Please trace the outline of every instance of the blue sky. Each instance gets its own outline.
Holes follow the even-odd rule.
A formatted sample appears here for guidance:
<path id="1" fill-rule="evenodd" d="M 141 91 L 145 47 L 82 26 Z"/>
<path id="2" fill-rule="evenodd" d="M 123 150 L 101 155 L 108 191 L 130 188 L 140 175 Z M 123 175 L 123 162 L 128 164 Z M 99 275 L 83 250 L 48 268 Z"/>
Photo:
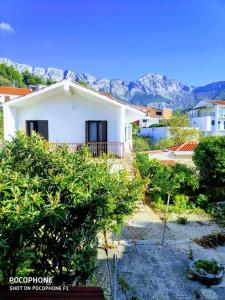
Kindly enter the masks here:
<path id="1" fill-rule="evenodd" d="M 101 77 L 126 79 L 133 80 L 148 72 L 154 72 L 166 75 L 189 85 L 203 85 L 214 81 L 225 80 L 225 0 L 72 0 L 0 0 L 0 56 L 7 57 L 17 62 L 46 67 L 51 66 L 70 69 L 77 72 L 88 72 Z"/>

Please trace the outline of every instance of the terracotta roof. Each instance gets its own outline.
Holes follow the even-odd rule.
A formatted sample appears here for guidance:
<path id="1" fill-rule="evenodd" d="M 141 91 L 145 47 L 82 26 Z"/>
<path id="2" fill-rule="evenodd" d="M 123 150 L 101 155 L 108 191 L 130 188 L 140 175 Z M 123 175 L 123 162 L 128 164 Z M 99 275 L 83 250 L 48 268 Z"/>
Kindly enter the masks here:
<path id="1" fill-rule="evenodd" d="M 219 105 L 225 105 L 225 100 L 204 100 L 210 103 L 211 103 Z"/>
<path id="2" fill-rule="evenodd" d="M 32 90 L 30 89 L 22 88 L 12 87 L 4 86 L 0 86 L 0 94 L 6 94 L 13 95 L 24 96 L 32 92 Z"/>
<path id="3" fill-rule="evenodd" d="M 185 143 L 174 146 L 173 146 L 167 149 L 174 151 L 194 151 L 197 146 L 198 143 L 194 141 L 189 141 L 191 142 L 185 142 Z"/>

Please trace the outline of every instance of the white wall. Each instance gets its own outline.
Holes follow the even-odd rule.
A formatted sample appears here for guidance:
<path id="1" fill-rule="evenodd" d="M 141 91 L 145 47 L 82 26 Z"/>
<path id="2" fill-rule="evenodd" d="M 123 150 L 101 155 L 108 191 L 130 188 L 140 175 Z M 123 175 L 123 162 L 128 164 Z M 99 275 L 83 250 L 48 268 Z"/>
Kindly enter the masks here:
<path id="1" fill-rule="evenodd" d="M 214 126 L 211 126 L 212 119 L 213 120 L 215 120 L 214 117 L 210 116 L 206 116 L 202 117 L 199 117 L 191 118 L 191 125 L 194 127 L 199 128 L 200 131 L 209 131 L 214 130 Z"/>
<path id="2" fill-rule="evenodd" d="M 144 128 L 148 127 L 153 124 L 158 124 L 162 118 L 156 118 L 146 117 L 146 118 L 139 120 L 139 127 Z"/>
<path id="3" fill-rule="evenodd" d="M 17 107 L 17 130 L 21 129 L 25 129 L 26 120 L 48 120 L 49 132 L 49 141 L 55 142 L 76 143 L 81 143 L 85 142 L 85 121 L 90 120 L 106 120 L 108 123 L 108 142 L 119 142 L 121 137 L 120 130 L 121 120 L 120 107 L 103 101 L 98 99 L 92 99 L 76 94 L 66 94 L 62 92 L 59 94 L 46 98 L 42 96 L 41 100 L 38 101 L 33 98 L 29 99 L 29 103 L 20 107 Z"/>
<path id="4" fill-rule="evenodd" d="M 168 127 L 153 127 L 151 128 L 141 128 L 139 134 L 139 135 L 144 136 L 149 136 L 151 139 L 152 143 L 155 143 L 161 139 L 164 139 L 169 138 L 170 134 L 170 128 Z"/>

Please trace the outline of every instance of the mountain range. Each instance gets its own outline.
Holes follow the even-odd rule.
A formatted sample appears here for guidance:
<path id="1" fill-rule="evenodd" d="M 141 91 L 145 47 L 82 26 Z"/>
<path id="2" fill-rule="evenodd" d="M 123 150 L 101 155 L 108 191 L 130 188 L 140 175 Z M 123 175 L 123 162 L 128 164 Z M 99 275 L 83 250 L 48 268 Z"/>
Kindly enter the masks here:
<path id="1" fill-rule="evenodd" d="M 225 99 L 225 81 L 216 82 L 200 87 L 188 86 L 183 84 L 178 81 L 156 73 L 148 73 L 133 81 L 129 81 L 116 79 L 99 78 L 87 73 L 77 73 L 66 69 L 66 70 L 50 67 L 46 68 L 38 67 L 33 67 L 29 65 L 17 63 L 7 58 L 0 57 L 0 64 L 12 65 L 16 70 L 22 73 L 26 70 L 32 74 L 41 77 L 46 80 L 47 79 L 58 81 L 68 78 L 77 81 L 84 82 L 100 92 L 107 92 L 120 99 L 125 100 L 133 104 L 146 105 L 150 105 L 156 107 L 170 107 L 176 110 L 185 110 L 189 109 L 202 99 Z"/>

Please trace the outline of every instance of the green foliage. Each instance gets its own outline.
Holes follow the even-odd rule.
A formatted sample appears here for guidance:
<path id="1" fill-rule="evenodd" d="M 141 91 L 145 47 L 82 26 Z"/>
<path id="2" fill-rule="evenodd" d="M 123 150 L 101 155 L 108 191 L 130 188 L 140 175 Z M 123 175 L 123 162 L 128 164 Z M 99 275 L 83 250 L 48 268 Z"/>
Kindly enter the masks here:
<path id="1" fill-rule="evenodd" d="M 6 142 L 0 153 L 0 249 L 0 274 L 3 279 L 3 283 L 7 283 L 9 277 L 21 274 L 40 276 L 53 276 L 55 281 L 70 283 L 75 280 L 79 283 L 84 283 L 92 274 L 95 266 L 97 251 L 97 232 L 111 230 L 117 232 L 123 224 L 126 216 L 134 212 L 136 200 L 140 200 L 142 196 L 142 183 L 135 179 L 130 181 L 125 172 L 112 173 L 105 159 L 92 161 L 88 149 L 84 147 L 79 152 L 71 153 L 64 147 L 59 147 L 55 152 L 49 151 L 49 144 L 36 134 L 28 137 L 20 131 L 10 143 Z"/>
<path id="2" fill-rule="evenodd" d="M 201 140 L 196 149 L 193 158 L 193 160 L 198 169 L 200 173 L 200 177 L 201 183 L 206 189 L 206 191 L 212 201 L 225 201 L 225 150 L 224 152 L 225 146 L 225 136 L 220 137 L 208 137 Z"/>
<path id="3" fill-rule="evenodd" d="M 134 121 L 132 124 L 132 131 L 133 135 L 136 135 L 139 129 L 139 127 Z"/>
<path id="4" fill-rule="evenodd" d="M 169 139 L 161 139 L 157 142 L 156 142 L 152 148 L 154 150 L 167 149 L 173 146 L 174 146 L 174 141 L 172 139 L 168 138 Z"/>
<path id="5" fill-rule="evenodd" d="M 12 86 L 12 82 L 9 80 L 5 78 L 0 76 L 0 86 Z"/>
<path id="6" fill-rule="evenodd" d="M 199 194 L 197 197 L 196 202 L 197 206 L 198 206 L 203 209 L 207 209 L 208 205 L 208 198 L 207 196 L 203 194 Z"/>
<path id="7" fill-rule="evenodd" d="M 201 273 L 201 270 L 203 270 L 208 273 L 216 275 L 223 267 L 219 266 L 216 261 L 212 260 L 201 259 L 203 260 L 198 260 L 194 262 L 196 269 L 197 272 Z"/>
<path id="8" fill-rule="evenodd" d="M 133 135 L 133 151 L 138 152 L 150 150 L 150 139 L 149 137 L 145 137 Z"/>
<path id="9" fill-rule="evenodd" d="M 0 75 L 5 79 L 9 80 L 11 83 L 12 84 L 18 87 L 25 87 L 25 85 L 23 81 L 23 76 L 11 66 L 8 66 L 4 64 L 0 64 Z"/>
<path id="10" fill-rule="evenodd" d="M 22 73 L 23 81 L 26 86 L 32 85 L 45 84 L 45 81 L 39 77 L 37 76 L 32 75 L 29 71 L 28 72 L 27 70 Z"/>
<path id="11" fill-rule="evenodd" d="M 0 143 L 3 139 L 4 134 L 3 129 L 3 112 L 1 108 L 0 111 Z"/>
<path id="12" fill-rule="evenodd" d="M 167 195 L 171 193 L 171 202 L 170 211 L 176 213 L 181 213 L 185 211 L 191 210 L 195 210 L 196 208 L 194 204 L 190 202 L 188 196 L 191 196 L 196 193 L 199 187 L 199 179 L 195 169 L 187 167 L 186 165 L 178 164 L 173 165 L 175 166 L 170 166 L 162 164 L 159 160 L 150 160 L 147 154 L 136 154 L 136 164 L 141 174 L 142 178 L 148 178 L 148 191 L 151 199 L 154 203 L 155 208 L 161 210 L 165 210 L 165 204 L 167 199 Z"/>
<path id="13" fill-rule="evenodd" d="M 28 70 L 27 72 L 27 70 L 22 73 L 20 73 L 13 68 L 13 66 L 8 66 L 5 64 L 0 64 L 0 86 L 7 86 L 26 87 L 32 85 L 44 84 L 49 85 L 55 83 L 55 81 L 48 79 L 46 81 L 41 78 L 42 77 L 32 75 Z"/>
<path id="14" fill-rule="evenodd" d="M 184 114 L 180 112 L 176 112 L 172 117 L 170 120 L 165 120 L 164 123 L 165 125 L 170 126 L 170 132 L 172 144 L 175 145 L 181 144 L 188 141 L 198 140 L 199 138 L 199 132 L 198 130 L 194 128 L 190 128 L 190 121 L 188 115 Z"/>

